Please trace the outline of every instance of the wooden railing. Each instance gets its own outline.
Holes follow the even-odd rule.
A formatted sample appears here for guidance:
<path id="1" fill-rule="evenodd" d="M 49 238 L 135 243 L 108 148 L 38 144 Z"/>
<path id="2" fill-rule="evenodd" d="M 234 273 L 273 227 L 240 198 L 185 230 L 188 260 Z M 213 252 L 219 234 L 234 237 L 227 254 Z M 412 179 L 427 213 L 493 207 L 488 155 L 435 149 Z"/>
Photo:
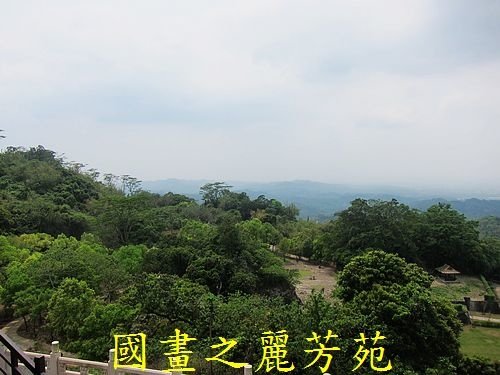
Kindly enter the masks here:
<path id="1" fill-rule="evenodd" d="M 30 357 L 11 340 L 7 335 L 0 331 L 0 372 L 4 375 L 26 375 L 30 374 L 35 375 L 40 375 L 45 373 L 45 358 L 42 354 L 34 353 L 35 355 Z"/>

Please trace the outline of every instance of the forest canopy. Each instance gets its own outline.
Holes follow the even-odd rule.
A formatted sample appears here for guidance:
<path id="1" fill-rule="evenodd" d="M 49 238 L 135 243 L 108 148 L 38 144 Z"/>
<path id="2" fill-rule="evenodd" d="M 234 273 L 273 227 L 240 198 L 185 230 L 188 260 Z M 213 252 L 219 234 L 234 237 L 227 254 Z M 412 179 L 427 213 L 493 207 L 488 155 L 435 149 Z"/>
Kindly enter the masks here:
<path id="1" fill-rule="evenodd" d="M 311 359 L 305 353 L 311 332 L 336 331 L 343 351 L 336 354 L 331 374 L 348 374 L 354 366 L 355 339 L 362 332 L 373 336 L 377 330 L 384 333 L 387 359 L 392 361 L 395 374 L 473 374 L 474 368 L 488 365 L 463 358 L 459 351 L 460 324 L 456 311 L 449 302 L 435 297 L 430 291 L 431 278 L 428 272 L 446 262 L 462 272 L 500 279 L 500 241 L 489 234 L 496 234 L 494 219 L 482 224 L 488 235 L 480 236 L 477 222 L 468 220 L 448 205 L 438 204 L 420 212 L 396 201 L 374 201 L 358 199 L 328 223 L 298 220 L 298 209 L 262 195 L 252 200 L 245 192 L 235 192 L 222 181 L 201 186 L 202 202 L 172 192 L 162 195 L 143 191 L 138 180 L 129 176 L 100 175 L 78 163 L 67 163 L 54 152 L 40 146 L 30 149 L 8 147 L 0 156 L 0 295 L 4 316 L 22 318 L 25 328 L 32 336 L 41 340 L 59 339 L 64 348 L 84 358 L 104 360 L 113 344 L 113 334 L 139 332 L 147 333 L 149 355 L 156 366 L 161 366 L 164 351 L 159 342 L 177 328 L 199 338 L 194 347 L 200 356 L 193 358 L 202 372 L 209 371 L 201 359 L 218 337 L 238 338 L 239 345 L 231 354 L 232 359 L 258 364 L 261 355 L 260 338 L 263 330 L 287 330 L 290 336 L 288 355 L 297 368 L 305 368 Z M 333 297 L 315 292 L 303 303 L 294 294 L 298 274 L 283 267 L 283 257 L 290 254 L 315 261 L 320 265 L 333 264 L 341 271 Z M 310 368 L 300 373 L 318 373 L 318 368 Z M 369 367 L 359 373 L 374 373 Z"/>

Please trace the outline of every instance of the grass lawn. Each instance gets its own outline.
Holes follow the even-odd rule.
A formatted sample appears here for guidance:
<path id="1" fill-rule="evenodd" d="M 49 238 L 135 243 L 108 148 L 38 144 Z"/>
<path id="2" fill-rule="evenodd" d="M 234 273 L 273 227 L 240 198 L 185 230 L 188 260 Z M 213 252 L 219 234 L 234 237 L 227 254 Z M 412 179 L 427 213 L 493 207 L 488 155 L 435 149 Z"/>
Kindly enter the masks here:
<path id="1" fill-rule="evenodd" d="M 477 277 L 465 276 L 461 275 L 456 278 L 461 282 L 457 283 L 446 284 L 438 279 L 435 280 L 432 285 L 432 292 L 436 295 L 442 296 L 449 300 L 463 300 L 463 296 L 468 296 L 475 300 L 482 300 L 485 293 L 484 287 L 480 279 Z"/>
<path id="2" fill-rule="evenodd" d="M 500 361 L 500 329 L 496 328 L 479 327 L 465 326 L 460 338 L 461 348 L 462 353 L 469 356 L 480 356 L 488 358 L 492 360 Z"/>

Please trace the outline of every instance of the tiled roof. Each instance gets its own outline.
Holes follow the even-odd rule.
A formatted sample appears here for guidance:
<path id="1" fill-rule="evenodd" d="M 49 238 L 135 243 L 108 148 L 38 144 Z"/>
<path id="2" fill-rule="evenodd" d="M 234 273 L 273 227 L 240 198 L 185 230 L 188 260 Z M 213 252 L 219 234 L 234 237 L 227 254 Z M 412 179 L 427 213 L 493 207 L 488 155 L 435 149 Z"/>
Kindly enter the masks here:
<path id="1" fill-rule="evenodd" d="M 437 271 L 443 274 L 460 274 L 460 272 L 454 269 L 454 268 L 447 264 L 444 265 L 440 267 L 436 268 Z"/>

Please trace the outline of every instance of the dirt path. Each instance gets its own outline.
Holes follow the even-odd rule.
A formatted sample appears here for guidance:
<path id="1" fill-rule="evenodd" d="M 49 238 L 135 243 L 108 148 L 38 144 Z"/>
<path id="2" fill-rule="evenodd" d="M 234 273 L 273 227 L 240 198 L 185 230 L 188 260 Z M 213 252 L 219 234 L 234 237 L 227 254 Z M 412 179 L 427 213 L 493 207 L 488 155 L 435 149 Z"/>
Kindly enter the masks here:
<path id="1" fill-rule="evenodd" d="M 17 332 L 23 324 L 22 319 L 16 319 L 6 324 L 5 326 L 1 328 L 1 331 L 8 335 L 19 347 L 25 351 L 35 351 L 36 347 L 34 340 L 33 340 L 20 336 Z"/>
<path id="2" fill-rule="evenodd" d="M 474 314 L 473 316 L 471 313 L 471 319 L 473 320 L 490 321 L 488 322 L 500 323 L 500 319 L 492 317 L 490 317 L 486 315 L 485 316 L 481 316 Z"/>
<path id="3" fill-rule="evenodd" d="M 16 343 L 22 350 L 32 352 L 43 353 L 47 354 L 51 352 L 51 345 L 48 343 L 40 341 L 36 341 L 32 339 L 24 337 L 18 334 L 18 330 L 24 330 L 24 324 L 22 319 L 17 319 L 7 323 L 0 328 L 0 332 L 1 331 L 8 335 L 10 339 Z M 65 357 L 78 358 L 76 354 L 65 351 L 61 351 Z"/>
<path id="4" fill-rule="evenodd" d="M 336 285 L 337 278 L 334 269 L 330 267 L 314 265 L 301 260 L 300 261 L 287 259 L 284 265 L 286 269 L 293 269 L 299 271 L 299 282 L 296 287 L 296 291 L 299 298 L 303 301 L 311 294 L 312 290 L 319 290 L 323 289 L 327 298 L 329 298 Z"/>

